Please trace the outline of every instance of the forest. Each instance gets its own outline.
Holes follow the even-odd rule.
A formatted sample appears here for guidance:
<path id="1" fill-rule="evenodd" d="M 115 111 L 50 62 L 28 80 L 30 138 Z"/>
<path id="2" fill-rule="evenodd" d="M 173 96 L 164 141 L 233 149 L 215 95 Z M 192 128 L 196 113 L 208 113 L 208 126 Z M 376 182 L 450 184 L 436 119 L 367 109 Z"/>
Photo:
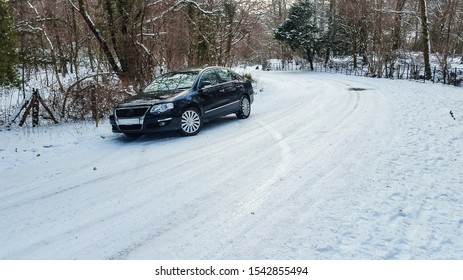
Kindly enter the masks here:
<path id="1" fill-rule="evenodd" d="M 423 66 L 426 80 L 431 78 L 430 56 L 436 59 L 445 83 L 455 77 L 449 63 L 456 58 L 461 59 L 463 52 L 463 0 L 206 0 L 0 0 L 0 86 L 2 96 L 18 90 L 18 103 L 26 100 L 34 88 L 38 88 L 52 109 L 62 119 L 100 118 L 129 91 L 137 90 L 155 77 L 166 71 L 215 65 L 230 67 L 241 65 L 265 65 L 269 59 L 298 60 L 312 70 L 314 61 L 328 65 L 334 57 L 349 57 L 353 67 L 368 67 L 368 75 L 382 77 L 383 68 L 395 63 L 400 59 L 413 57 L 415 63 Z M 2 119 L 7 119 L 12 112 L 2 112 Z"/>

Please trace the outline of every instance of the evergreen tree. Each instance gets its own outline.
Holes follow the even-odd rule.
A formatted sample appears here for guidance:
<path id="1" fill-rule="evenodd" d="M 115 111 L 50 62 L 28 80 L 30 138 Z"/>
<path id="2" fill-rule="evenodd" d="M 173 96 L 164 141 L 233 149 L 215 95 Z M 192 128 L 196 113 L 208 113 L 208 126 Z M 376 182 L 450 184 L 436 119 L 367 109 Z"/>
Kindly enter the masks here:
<path id="1" fill-rule="evenodd" d="M 0 0 L 0 85 L 10 85 L 16 82 L 17 76 L 16 67 L 17 57 L 15 39 L 15 33 L 14 29 L 12 25 L 13 20 L 9 4 L 4 0 Z"/>
<path id="2" fill-rule="evenodd" d="M 285 42 L 294 50 L 300 49 L 304 51 L 313 71 L 313 59 L 315 51 L 319 47 L 320 41 L 317 37 L 319 33 L 316 23 L 314 5 L 308 0 L 300 0 L 291 6 L 287 20 L 274 30 L 274 35 L 275 39 Z"/>

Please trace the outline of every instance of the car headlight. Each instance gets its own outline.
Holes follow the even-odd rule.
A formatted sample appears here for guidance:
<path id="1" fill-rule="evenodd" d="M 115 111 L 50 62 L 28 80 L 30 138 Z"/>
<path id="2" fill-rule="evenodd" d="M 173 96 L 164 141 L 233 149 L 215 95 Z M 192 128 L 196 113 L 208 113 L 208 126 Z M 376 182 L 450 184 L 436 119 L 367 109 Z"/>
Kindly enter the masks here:
<path id="1" fill-rule="evenodd" d="M 159 114 L 159 113 L 163 113 L 174 108 L 174 104 L 172 103 L 164 103 L 162 104 L 157 104 L 152 106 L 150 110 L 150 113 Z"/>

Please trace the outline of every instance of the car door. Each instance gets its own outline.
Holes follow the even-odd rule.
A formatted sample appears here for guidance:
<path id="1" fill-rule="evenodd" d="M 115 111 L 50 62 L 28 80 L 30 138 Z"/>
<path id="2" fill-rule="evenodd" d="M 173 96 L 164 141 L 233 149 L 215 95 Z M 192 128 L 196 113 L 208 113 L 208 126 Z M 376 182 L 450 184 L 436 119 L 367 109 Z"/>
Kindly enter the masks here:
<path id="1" fill-rule="evenodd" d="M 233 113 L 239 110 L 239 103 L 241 96 L 243 92 L 243 88 L 240 82 L 236 78 L 233 72 L 227 69 L 223 68 L 219 68 L 217 71 L 222 81 L 222 89 L 224 98 L 226 98 L 228 106 L 226 107 L 227 113 Z"/>
<path id="2" fill-rule="evenodd" d="M 213 68 L 211 69 L 206 69 L 202 74 L 200 78 L 199 85 L 199 92 L 205 118 L 212 118 L 222 116 L 226 112 L 230 102 L 231 98 L 230 94 L 230 90 L 227 89 L 228 85 L 223 82 L 218 74 L 217 69 Z"/>

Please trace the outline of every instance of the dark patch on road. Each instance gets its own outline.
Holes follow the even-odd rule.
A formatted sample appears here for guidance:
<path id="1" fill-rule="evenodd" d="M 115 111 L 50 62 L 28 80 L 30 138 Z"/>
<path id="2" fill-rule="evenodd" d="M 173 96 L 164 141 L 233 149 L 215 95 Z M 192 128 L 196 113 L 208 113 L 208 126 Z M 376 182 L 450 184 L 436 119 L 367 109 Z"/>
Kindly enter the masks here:
<path id="1" fill-rule="evenodd" d="M 369 89 L 363 88 L 351 87 L 347 89 L 350 91 L 365 91 Z"/>

